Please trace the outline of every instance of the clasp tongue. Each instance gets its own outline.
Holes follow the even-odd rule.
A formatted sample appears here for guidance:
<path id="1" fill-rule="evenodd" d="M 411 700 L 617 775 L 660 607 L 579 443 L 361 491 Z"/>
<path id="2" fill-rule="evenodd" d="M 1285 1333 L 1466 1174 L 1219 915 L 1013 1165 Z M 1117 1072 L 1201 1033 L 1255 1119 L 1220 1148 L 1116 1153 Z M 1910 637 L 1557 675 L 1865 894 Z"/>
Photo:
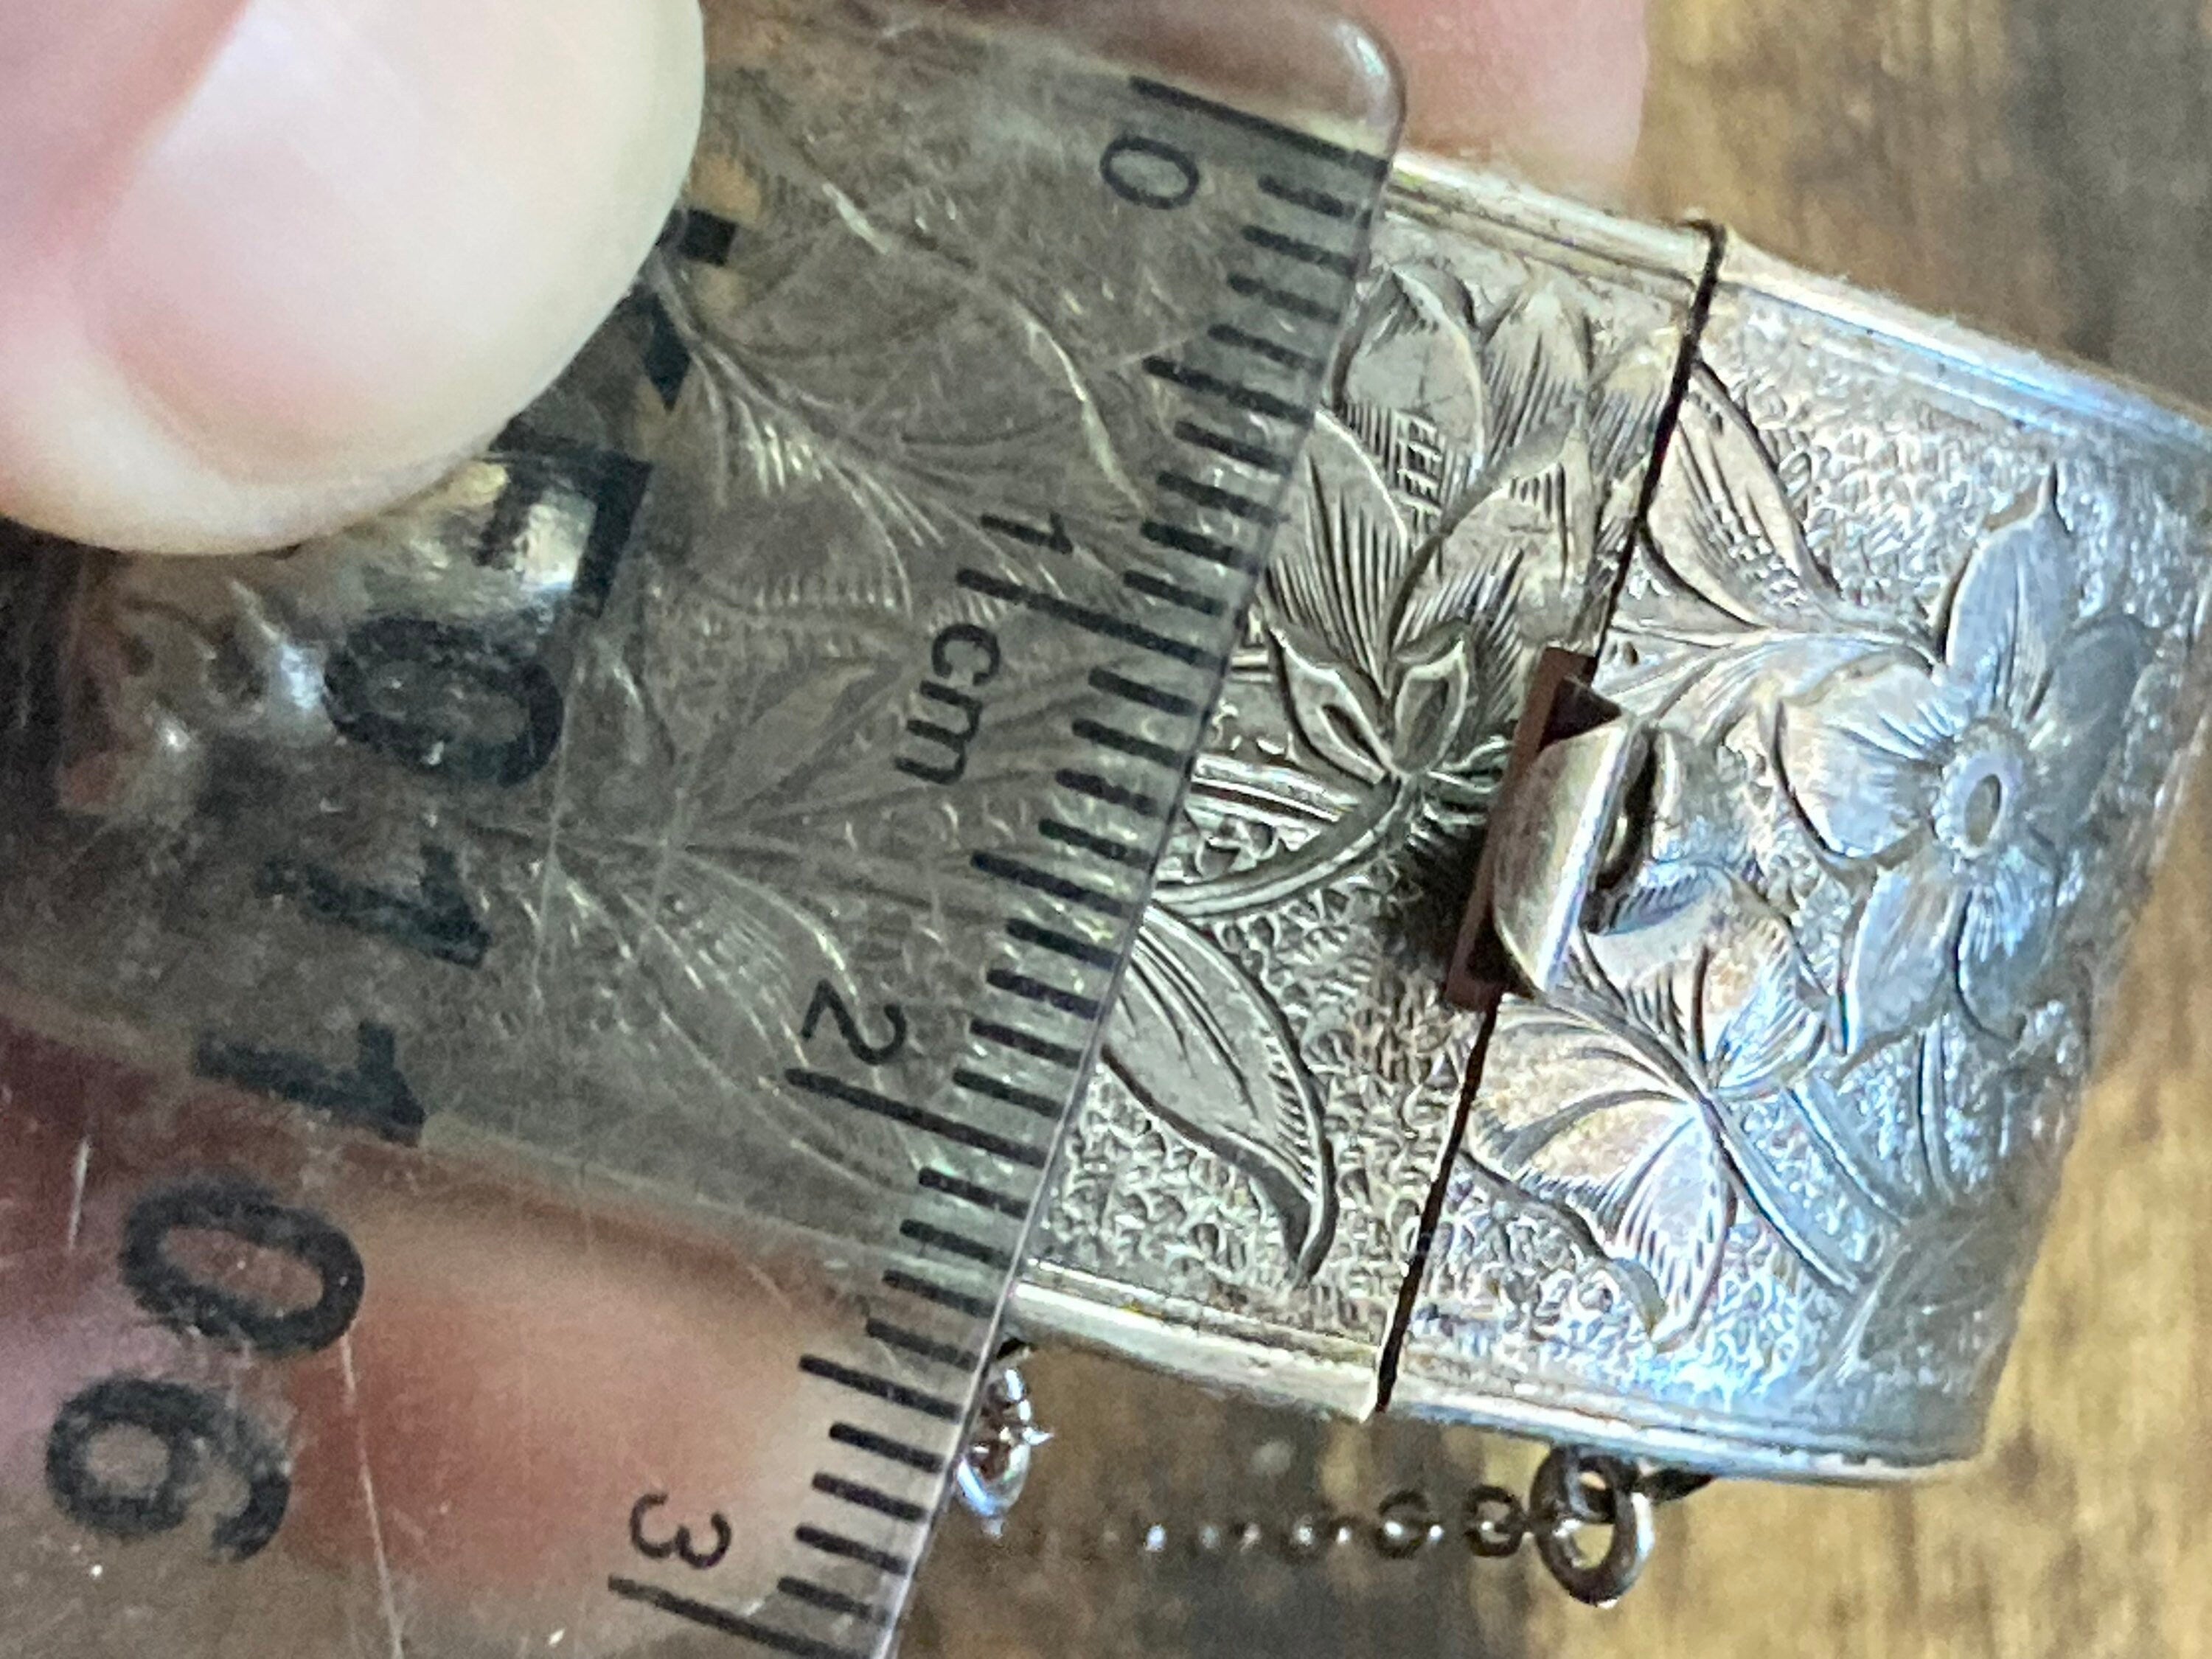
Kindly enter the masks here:
<path id="1" fill-rule="evenodd" d="M 1553 647 L 1540 659 L 1476 872 L 1474 890 L 1446 983 L 1447 997 L 1459 1006 L 1487 1012 L 1509 991 L 1540 996 L 1556 981 L 1592 896 L 1629 835 L 1628 812 L 1651 757 L 1648 731 L 1589 687 L 1590 658 Z"/>

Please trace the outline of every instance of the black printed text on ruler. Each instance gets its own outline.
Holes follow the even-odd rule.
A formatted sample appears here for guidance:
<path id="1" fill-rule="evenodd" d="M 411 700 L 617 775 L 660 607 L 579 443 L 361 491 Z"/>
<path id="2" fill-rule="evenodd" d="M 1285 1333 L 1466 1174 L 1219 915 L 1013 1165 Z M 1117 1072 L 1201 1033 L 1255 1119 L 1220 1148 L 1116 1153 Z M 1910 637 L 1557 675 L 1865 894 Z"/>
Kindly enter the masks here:
<path id="1" fill-rule="evenodd" d="M 1178 407 L 1164 425 L 1182 458 L 1161 465 L 1115 602 L 1073 596 L 1112 550 L 1085 546 L 1057 511 L 987 513 L 980 522 L 998 556 L 957 570 L 957 588 L 998 608 L 938 631 L 909 697 L 893 765 L 910 780 L 949 791 L 972 785 L 992 743 L 994 698 L 1021 678 L 1002 620 L 1016 611 L 1079 635 L 1084 713 L 1070 720 L 1065 757 L 1039 806 L 1033 844 L 975 848 L 969 864 L 1004 896 L 1006 950 L 984 967 L 963 1055 L 926 1100 L 902 1092 L 888 1067 L 907 1054 L 910 1024 L 902 1008 L 817 986 L 802 1030 L 819 1051 L 785 1081 L 819 1102 L 890 1121 L 934 1143 L 898 1231 L 915 1255 L 882 1276 L 889 1300 L 866 1313 L 868 1365 L 808 1352 L 800 1369 L 840 1401 L 811 1488 L 823 1501 L 791 1534 L 809 1566 L 778 1581 L 779 1602 L 741 1613 L 668 1583 L 617 1575 L 609 1587 L 623 1597 L 794 1659 L 860 1659 L 895 1613 L 949 1471 L 944 1431 L 964 1422 L 1032 1208 L 1127 942 L 1227 659 L 1219 638 L 1249 598 L 1355 275 L 1365 210 L 1353 200 L 1379 179 L 1382 163 L 1157 82 L 1135 81 L 1136 103 L 1191 120 L 1133 124 L 1103 145 L 1098 179 L 1133 213 L 1177 215 L 1206 198 L 1207 168 L 1170 131 L 1218 122 L 1276 143 L 1283 165 L 1256 180 L 1260 194 L 1316 224 L 1236 226 L 1249 265 L 1226 276 L 1222 314 L 1181 352 L 1161 352 L 1143 367 Z M 634 1540 L 642 1559 L 710 1570 L 681 1549 L 685 1534 L 652 1530 Z M 1345 170 L 1341 190 L 1299 170 Z"/>
<path id="2" fill-rule="evenodd" d="M 362 1303 L 366 1272 L 356 1246 L 330 1219 L 231 1174 L 201 1174 L 142 1193 L 127 1217 L 118 1271 L 140 1309 L 182 1342 L 213 1343 L 269 1364 L 323 1352 L 346 1338 Z M 47 1435 L 44 1470 L 49 1495 L 61 1514 L 93 1534 L 127 1541 L 176 1532 L 210 1502 L 208 1473 L 221 1468 L 235 1498 L 208 1517 L 210 1543 L 218 1561 L 248 1560 L 275 1540 L 290 1505 L 293 1456 L 277 1432 L 222 1389 L 136 1373 L 108 1376 L 80 1389 L 64 1404 Z M 454 787 L 520 788 L 544 771 L 562 740 L 565 712 L 560 688 L 544 665 L 495 639 L 441 621 L 386 616 L 362 624 L 334 649 L 325 669 L 325 709 L 337 732 L 399 766 Z M 453 854 L 433 842 L 420 847 L 421 876 L 413 890 L 381 888 L 297 858 L 272 859 L 259 874 L 258 890 L 319 922 L 374 937 L 416 958 L 467 971 L 483 963 L 495 940 L 470 901 Z M 603 605 L 642 504 L 648 469 L 630 457 L 509 434 L 499 447 L 507 478 L 489 515 L 479 563 L 517 557 L 531 508 L 556 489 L 572 493 L 591 509 L 571 599 L 586 617 Z M 362 1024 L 352 1056 L 318 1056 L 201 1036 L 195 1057 L 199 1072 L 396 1140 L 413 1138 L 424 1115 L 400 1068 L 396 1033 L 383 1025 Z M 319 1287 L 313 1302 L 284 1306 L 171 1256 L 168 1242 L 177 1233 L 222 1234 L 252 1249 L 292 1258 Z M 161 1449 L 158 1480 L 115 1483 L 100 1448 L 117 1434 L 150 1438 Z M 506 719 L 448 728 L 453 707 L 504 712 Z M 690 1561 L 702 1555 L 690 1532 L 670 1533 L 671 1553 Z M 660 383 L 669 374 L 665 340 L 657 347 Z"/>
<path id="3" fill-rule="evenodd" d="M 517 789 L 529 784 L 551 764 L 562 741 L 568 712 L 553 671 L 533 652 L 483 626 L 400 615 L 375 617 L 358 625 L 332 649 L 324 670 L 324 710 L 341 737 L 448 788 Z M 579 623 L 595 618 L 605 605 L 643 509 L 653 469 L 635 456 L 538 432 L 518 420 L 495 443 L 490 458 L 505 473 L 477 546 L 476 563 L 497 569 L 525 557 L 533 512 L 551 501 L 581 503 L 585 528 L 569 590 L 569 608 Z M 420 874 L 412 890 L 380 884 L 301 857 L 272 857 L 258 873 L 258 890 L 321 923 L 375 937 L 417 958 L 470 970 L 481 967 L 495 943 L 486 921 L 471 903 L 459 860 L 450 848 L 427 840 L 419 847 Z M 318 1054 L 238 1041 L 218 1030 L 201 1035 L 195 1066 L 204 1076 L 280 1098 L 397 1141 L 412 1140 L 424 1126 L 426 1109 L 406 1079 L 398 1032 L 379 1024 L 362 1024 L 352 1055 Z M 617 315 L 635 328 L 637 370 L 672 410 L 692 368 L 691 356 L 659 298 L 641 284 Z M 681 257 L 714 264 L 727 258 L 736 228 L 708 214 L 678 214 L 667 238 Z"/>

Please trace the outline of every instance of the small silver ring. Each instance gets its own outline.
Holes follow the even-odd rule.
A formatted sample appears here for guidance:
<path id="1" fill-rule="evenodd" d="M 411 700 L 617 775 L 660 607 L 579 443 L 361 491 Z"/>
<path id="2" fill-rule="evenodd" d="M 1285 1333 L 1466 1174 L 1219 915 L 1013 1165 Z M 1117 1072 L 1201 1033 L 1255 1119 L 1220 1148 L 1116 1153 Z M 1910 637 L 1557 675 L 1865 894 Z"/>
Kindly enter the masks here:
<path id="1" fill-rule="evenodd" d="M 1620 1600 L 1638 1581 L 1656 1545 L 1656 1504 L 1640 1483 L 1635 1468 L 1620 1459 L 1554 1449 L 1540 1467 L 1531 1487 L 1531 1534 L 1540 1559 L 1555 1580 L 1575 1599 L 1593 1607 L 1610 1607 Z M 1597 1525 L 1609 1528 L 1609 1540 L 1604 1555 L 1593 1562 L 1576 1547 L 1580 1534 Z M 1609 1516 L 1600 1516 L 1583 1481 L 1585 1474 L 1596 1476 L 1611 1499 Z"/>

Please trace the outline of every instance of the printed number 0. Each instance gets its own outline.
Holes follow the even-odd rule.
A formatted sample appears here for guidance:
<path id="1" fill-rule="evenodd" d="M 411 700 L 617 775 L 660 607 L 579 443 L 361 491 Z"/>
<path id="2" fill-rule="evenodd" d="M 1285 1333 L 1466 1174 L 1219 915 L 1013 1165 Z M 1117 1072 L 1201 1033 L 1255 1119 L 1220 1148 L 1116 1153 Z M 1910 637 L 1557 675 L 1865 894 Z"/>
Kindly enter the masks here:
<path id="1" fill-rule="evenodd" d="M 1103 181 L 1117 195 L 1134 205 L 1163 211 L 1183 208 L 1196 198 L 1202 179 L 1198 164 L 1188 153 L 1169 143 L 1133 134 L 1125 134 L 1114 139 L 1101 156 L 1100 171 Z"/>
<path id="2" fill-rule="evenodd" d="M 150 1194 L 136 1205 L 125 1224 L 121 1275 L 142 1308 L 170 1329 L 279 1358 L 316 1352 L 338 1340 L 352 1325 L 363 1298 L 364 1273 L 359 1253 L 342 1232 L 313 1212 L 288 1208 L 248 1182 L 211 1178 Z M 284 1450 L 256 1423 L 216 1395 L 175 1382 L 123 1375 L 87 1387 L 64 1407 L 47 1437 L 45 1475 L 61 1512 L 88 1530 L 126 1540 L 158 1536 L 183 1526 L 204 1491 L 210 1458 L 230 1468 L 246 1489 L 242 1504 L 216 1522 L 212 1539 L 218 1558 L 240 1562 L 261 1552 L 276 1534 L 289 1506 L 292 1482 Z M 290 1256 L 317 1275 L 321 1294 L 303 1310 L 273 1307 L 196 1279 L 169 1257 L 167 1243 L 179 1230 L 222 1233 L 251 1246 Z M 117 1431 L 151 1437 L 165 1455 L 159 1482 L 110 1485 L 94 1465 L 94 1447 Z"/>
<path id="3" fill-rule="evenodd" d="M 325 672 L 325 708 L 343 734 L 413 769 L 459 781 L 514 787 L 532 779 L 550 762 L 563 733 L 564 702 L 559 686 L 544 666 L 471 629 L 439 621 L 406 617 L 380 617 L 357 627 L 332 654 Z"/>
<path id="4" fill-rule="evenodd" d="M 733 1531 L 728 1520 L 719 1511 L 709 1516 L 708 1523 L 715 1539 L 713 1548 L 704 1551 L 697 1549 L 691 1528 L 679 1525 L 670 1538 L 653 1540 L 645 1535 L 646 1517 L 669 1502 L 669 1493 L 655 1491 L 641 1497 L 634 1506 L 629 1517 L 629 1537 L 634 1548 L 643 1557 L 658 1562 L 674 1557 L 695 1570 L 708 1570 L 725 1559 L 733 1544 Z"/>
<path id="5" fill-rule="evenodd" d="M 126 1223 L 120 1266 L 124 1281 L 141 1306 L 168 1328 L 277 1358 L 318 1352 L 343 1337 L 358 1314 L 364 1291 L 364 1267 L 358 1252 L 346 1236 L 319 1215 L 282 1206 L 268 1193 L 244 1182 L 212 1180 L 149 1194 L 134 1207 Z M 167 1255 L 167 1239 L 179 1230 L 216 1232 L 295 1260 L 315 1275 L 321 1291 L 313 1304 L 295 1310 L 273 1307 L 196 1279 Z"/>

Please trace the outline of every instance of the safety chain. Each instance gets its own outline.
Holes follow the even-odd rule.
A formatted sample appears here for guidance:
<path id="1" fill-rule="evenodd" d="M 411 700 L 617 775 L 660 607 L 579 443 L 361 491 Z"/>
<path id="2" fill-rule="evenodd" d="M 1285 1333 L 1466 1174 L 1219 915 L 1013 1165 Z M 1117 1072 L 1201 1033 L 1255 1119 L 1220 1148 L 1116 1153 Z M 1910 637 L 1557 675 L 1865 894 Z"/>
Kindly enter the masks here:
<path id="1" fill-rule="evenodd" d="M 1367 1520 L 1332 1513 L 1307 1512 L 1273 1525 L 1255 1520 L 1206 1522 L 1180 1529 L 1162 1522 L 1103 1525 L 1097 1535 L 1097 1554 L 1103 1559 L 1126 1553 L 1156 1560 L 1179 1551 L 1202 1558 L 1273 1557 L 1292 1564 L 1309 1564 L 1363 1542 L 1380 1559 L 1408 1562 L 1447 1544 L 1455 1535 L 1474 1558 L 1506 1559 L 1531 1544 L 1550 1574 L 1574 1597 L 1592 1606 L 1609 1607 L 1632 1589 L 1652 1555 L 1657 1510 L 1700 1490 L 1711 1478 L 1663 1469 L 1644 1470 L 1614 1458 L 1561 1449 L 1546 1457 L 1526 1498 L 1503 1486 L 1483 1483 L 1469 1488 L 1451 1515 L 1421 1488 L 1404 1488 L 1384 1498 Z M 1600 1530 L 1611 1533 L 1601 1553 L 1585 1554 L 1584 1540 Z"/>
<path id="2" fill-rule="evenodd" d="M 1499 1485 L 1470 1486 L 1450 1518 L 1422 1488 L 1403 1488 L 1385 1498 L 1365 1522 L 1334 1513 L 1305 1512 L 1273 1525 L 1249 1518 L 1175 1528 L 1164 1522 L 1106 1522 L 1083 1556 L 1104 1560 L 1128 1554 L 1155 1561 L 1177 1552 L 1202 1558 L 1273 1557 L 1296 1565 L 1315 1562 L 1363 1540 L 1381 1559 L 1413 1560 L 1457 1537 L 1474 1558 L 1502 1560 L 1531 1545 L 1552 1577 L 1571 1595 L 1590 1606 L 1611 1607 L 1635 1585 L 1653 1553 L 1657 1509 L 1686 1498 L 1710 1484 L 1711 1476 L 1644 1467 L 1610 1455 L 1561 1448 L 1553 1449 L 1537 1469 L 1526 1498 Z M 1016 1364 L 1023 1352 L 1011 1347 L 995 1365 L 961 1474 L 961 1491 L 994 1538 L 1002 1536 L 1005 1520 L 1029 1474 L 1030 1452 L 1049 1437 L 1037 1427 L 1029 1392 Z M 1019 1535 L 1016 1548 L 1053 1551 L 1061 1540 L 1050 1531 Z M 1602 1551 L 1585 1550 L 1589 1534 L 1607 1534 Z"/>

